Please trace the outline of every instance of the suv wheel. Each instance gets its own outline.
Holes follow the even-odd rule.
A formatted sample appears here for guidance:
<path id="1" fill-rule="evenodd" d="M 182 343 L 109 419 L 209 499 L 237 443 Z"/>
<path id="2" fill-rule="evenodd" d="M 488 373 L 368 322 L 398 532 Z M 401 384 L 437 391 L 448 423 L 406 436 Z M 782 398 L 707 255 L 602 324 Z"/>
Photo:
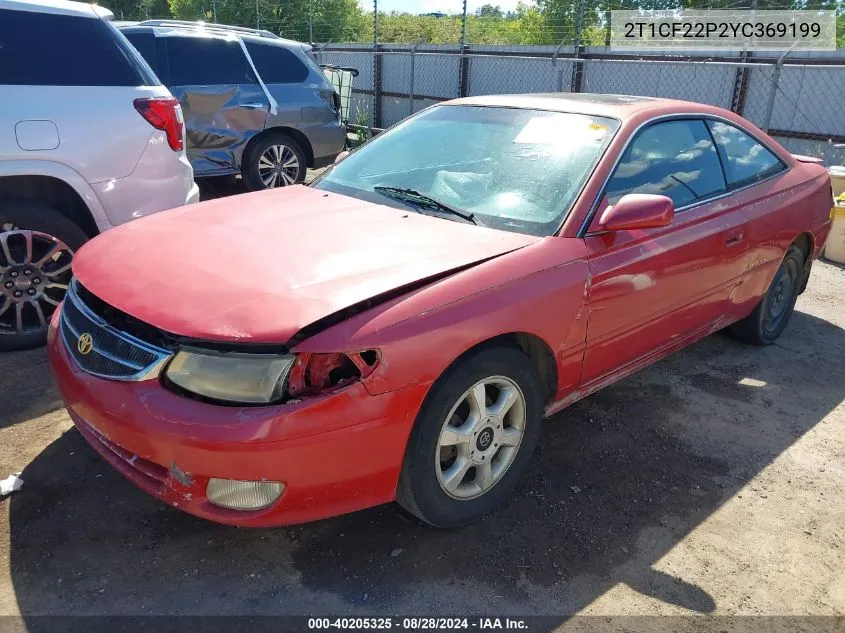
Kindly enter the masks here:
<path id="1" fill-rule="evenodd" d="M 80 228 L 52 207 L 36 201 L 21 199 L 2 199 L 0 203 L 0 351 L 24 349 L 42 345 L 45 341 L 48 326 L 53 313 L 64 297 L 71 277 L 71 263 L 74 253 L 88 238 Z"/>
<path id="2" fill-rule="evenodd" d="M 255 191 L 287 186 L 303 182 L 306 176 L 307 164 L 306 156 L 300 145 L 289 136 L 282 134 L 273 134 L 260 139 L 251 147 L 246 156 L 242 167 L 244 182 L 250 190 Z"/>

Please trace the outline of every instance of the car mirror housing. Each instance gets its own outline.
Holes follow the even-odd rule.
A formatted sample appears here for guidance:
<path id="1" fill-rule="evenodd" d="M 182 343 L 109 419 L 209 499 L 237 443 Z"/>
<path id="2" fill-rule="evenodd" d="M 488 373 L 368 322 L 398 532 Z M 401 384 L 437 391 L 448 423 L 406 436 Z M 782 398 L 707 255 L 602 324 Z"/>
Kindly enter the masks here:
<path id="1" fill-rule="evenodd" d="M 674 205 L 671 199 L 666 196 L 649 194 L 628 194 L 620 198 L 617 203 L 605 209 L 600 219 L 600 229 L 608 231 L 619 231 L 656 228 L 667 226 L 671 224 L 674 214 Z"/>

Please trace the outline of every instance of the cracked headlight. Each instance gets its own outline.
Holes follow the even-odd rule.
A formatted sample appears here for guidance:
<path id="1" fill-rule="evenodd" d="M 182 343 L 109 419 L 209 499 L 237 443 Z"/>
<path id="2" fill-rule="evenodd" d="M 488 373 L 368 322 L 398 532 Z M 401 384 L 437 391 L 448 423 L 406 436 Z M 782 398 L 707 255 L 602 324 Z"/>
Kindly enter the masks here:
<path id="1" fill-rule="evenodd" d="M 215 400 L 237 404 L 268 404 L 279 400 L 283 397 L 285 381 L 295 359 L 294 355 L 258 354 L 234 352 L 221 352 L 196 348 L 182 348 L 174 357 L 164 373 L 169 382 L 185 391 Z"/>

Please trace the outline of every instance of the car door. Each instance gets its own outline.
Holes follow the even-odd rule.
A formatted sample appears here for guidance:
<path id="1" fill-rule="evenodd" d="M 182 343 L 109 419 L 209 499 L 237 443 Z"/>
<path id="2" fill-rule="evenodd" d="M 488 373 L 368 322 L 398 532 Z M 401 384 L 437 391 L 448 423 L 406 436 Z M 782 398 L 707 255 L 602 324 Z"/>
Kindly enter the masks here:
<path id="1" fill-rule="evenodd" d="M 185 116 L 187 153 L 197 176 L 220 175 L 240 172 L 240 156 L 246 143 L 265 128 L 270 104 L 249 63 L 237 38 L 178 33 L 158 37 L 159 45 L 164 47 L 164 57 L 167 62 L 166 85 L 180 102 Z"/>
<path id="2" fill-rule="evenodd" d="M 795 230 L 789 214 L 796 209 L 796 201 L 804 197 L 797 195 L 798 188 L 793 188 L 792 195 L 783 195 L 784 187 L 779 176 L 787 171 L 787 166 L 776 154 L 747 132 L 728 122 L 717 120 L 707 121 L 724 167 L 728 189 L 734 192 L 733 196 L 747 218 L 748 262 L 744 275 L 742 287 L 735 292 L 734 301 L 738 316 L 744 316 L 766 291 L 781 261 L 787 246 L 795 239 Z"/>
<path id="3" fill-rule="evenodd" d="M 585 238 L 591 275 L 589 294 L 590 311 L 582 385 L 605 379 L 668 347 L 684 341 L 723 322 L 731 292 L 744 268 L 746 219 L 741 210 L 731 205 L 723 170 L 710 133 L 702 119 L 668 119 L 654 123 L 639 131 L 624 151 L 607 184 Z M 670 226 L 652 229 L 611 232 L 602 231 L 597 222 L 604 209 L 628 193 L 646 193 L 670 196 L 675 206 L 675 215 Z"/>

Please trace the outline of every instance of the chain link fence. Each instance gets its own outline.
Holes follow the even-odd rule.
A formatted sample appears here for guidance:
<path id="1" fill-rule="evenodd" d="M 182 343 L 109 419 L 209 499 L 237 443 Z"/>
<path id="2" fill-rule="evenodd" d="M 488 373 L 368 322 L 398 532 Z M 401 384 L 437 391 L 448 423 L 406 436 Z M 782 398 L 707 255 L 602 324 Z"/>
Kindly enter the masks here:
<path id="1" fill-rule="evenodd" d="M 742 56 L 724 58 L 656 55 L 646 57 L 614 54 L 603 47 L 580 47 L 576 50 L 545 46 L 478 46 L 418 45 L 412 46 L 332 45 L 315 48 L 320 62 L 358 68 L 361 72 L 353 90 L 352 122 L 378 128 L 388 127 L 415 112 L 437 102 L 464 96 L 542 92 L 579 92 L 624 94 L 678 99 L 710 104 L 737 112 L 777 138 L 790 152 L 822 158 L 828 165 L 845 163 L 845 55 L 804 56 L 795 60 Z"/>
<path id="2" fill-rule="evenodd" d="M 840 17 L 837 35 L 840 48 L 836 52 L 794 53 L 779 58 L 763 52 L 723 52 L 713 55 L 673 50 L 622 55 L 608 47 L 610 11 L 631 7 L 629 0 L 536 0 L 507 11 L 494 4 L 470 5 L 460 0 L 448 0 L 449 12 L 419 15 L 387 10 L 390 0 L 197 0 L 131 0 L 124 10 L 117 0 L 105 0 L 118 18 L 176 17 L 262 28 L 292 39 L 312 42 L 318 62 L 359 69 L 354 84 L 350 123 L 382 129 L 438 101 L 472 95 L 536 92 L 597 92 L 675 98 L 717 105 L 741 114 L 776 137 L 791 152 L 821 157 L 828 165 L 845 163 L 845 15 Z M 707 0 L 707 8 L 793 9 L 792 0 Z"/>

